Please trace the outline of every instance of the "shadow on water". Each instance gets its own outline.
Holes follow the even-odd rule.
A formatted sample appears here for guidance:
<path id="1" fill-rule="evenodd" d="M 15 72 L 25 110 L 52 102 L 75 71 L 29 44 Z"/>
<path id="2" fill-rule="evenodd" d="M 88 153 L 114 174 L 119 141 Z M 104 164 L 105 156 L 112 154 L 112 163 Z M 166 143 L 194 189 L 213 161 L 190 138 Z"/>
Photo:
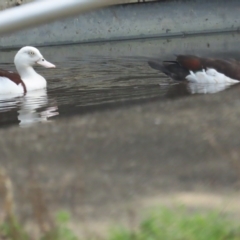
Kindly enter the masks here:
<path id="1" fill-rule="evenodd" d="M 151 101 L 163 101 L 167 99 L 174 99 L 199 94 L 216 93 L 230 87 L 225 85 L 201 85 L 182 83 L 181 84 L 170 82 L 166 76 L 150 68 L 147 63 L 147 60 L 152 57 L 157 57 L 161 59 L 171 59 L 176 51 L 176 45 L 178 45 L 178 52 L 187 53 L 196 53 L 196 45 L 203 55 L 223 56 L 240 58 L 240 55 L 234 50 L 240 38 L 232 35 L 229 37 L 224 36 L 219 40 L 217 36 L 198 37 L 187 39 L 175 39 L 169 41 L 161 39 L 115 43 L 84 45 L 78 45 L 42 48 L 43 55 L 57 65 L 57 68 L 52 70 L 39 68 L 35 69 L 48 79 L 48 90 L 29 93 L 23 97 L 9 97 L 8 99 L 0 98 L 0 126 L 3 127 L 14 124 L 18 124 L 22 127 L 31 126 L 36 123 L 41 123 L 76 114 L 82 114 L 93 111 L 145 103 Z M 12 63 L 16 50 L 2 53 L 0 67 L 11 70 L 15 69 Z M 217 51 L 224 45 L 227 52 Z M 215 42 L 213 49 L 209 48 L 211 41 Z M 226 42 L 231 42 L 231 47 L 226 47 Z"/>

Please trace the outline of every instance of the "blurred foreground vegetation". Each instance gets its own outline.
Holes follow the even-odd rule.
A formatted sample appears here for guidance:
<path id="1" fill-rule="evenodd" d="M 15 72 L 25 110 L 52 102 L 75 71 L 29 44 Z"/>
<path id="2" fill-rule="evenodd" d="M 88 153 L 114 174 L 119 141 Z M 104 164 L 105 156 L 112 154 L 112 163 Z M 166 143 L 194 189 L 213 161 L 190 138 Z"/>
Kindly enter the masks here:
<path id="1" fill-rule="evenodd" d="M 183 207 L 175 207 L 169 208 L 163 207 L 159 207 L 147 213 L 136 229 L 130 226 L 121 227 L 117 226 L 105 233 L 105 238 L 96 237 L 87 237 L 81 240 L 169 240 L 240 240 L 240 225 L 239 216 L 232 220 L 229 215 L 225 215 L 219 211 L 210 211 L 206 212 L 198 211 L 191 211 Z M 48 205 L 44 200 L 44 193 L 41 187 L 36 180 L 32 177 L 31 181 L 30 202 L 33 213 L 32 225 L 36 225 L 38 230 L 36 235 L 34 230 L 29 232 L 25 231 L 25 225 L 17 219 L 14 209 L 14 191 L 12 182 L 4 168 L 0 168 L 0 240 L 80 240 L 69 227 L 70 219 L 69 213 L 65 211 L 58 212 L 55 217 L 52 217 L 52 212 L 48 209 Z M 94 236 L 94 228 L 91 235 Z M 138 216 L 143 213 L 139 212 Z"/>
<path id="2" fill-rule="evenodd" d="M 176 209 L 172 210 L 165 208 L 161 208 L 146 217 L 141 223 L 138 229 L 134 231 L 130 231 L 125 229 L 124 228 L 112 231 L 109 240 L 179 240 L 240 240 L 240 223 L 229 219 L 227 216 L 223 216 L 219 213 L 215 212 L 205 213 L 197 213 L 195 212 L 191 214 L 183 209 Z"/>
<path id="3" fill-rule="evenodd" d="M 159 208 L 151 213 L 141 222 L 137 230 L 129 230 L 123 227 L 116 227 L 107 234 L 106 240 L 185 240 L 240 240 L 240 223 L 229 219 L 228 217 L 216 212 L 204 213 L 191 213 L 191 214 L 183 209 L 177 209 Z M 54 227 L 48 231 L 41 234 L 40 240 L 76 240 L 78 239 L 72 231 L 67 226 L 70 219 L 68 212 L 59 212 L 56 217 Z M 0 239 L 25 240 L 35 239 L 26 233 L 20 223 L 13 218 L 7 220 L 1 224 L 0 230 L 1 232 Z"/>

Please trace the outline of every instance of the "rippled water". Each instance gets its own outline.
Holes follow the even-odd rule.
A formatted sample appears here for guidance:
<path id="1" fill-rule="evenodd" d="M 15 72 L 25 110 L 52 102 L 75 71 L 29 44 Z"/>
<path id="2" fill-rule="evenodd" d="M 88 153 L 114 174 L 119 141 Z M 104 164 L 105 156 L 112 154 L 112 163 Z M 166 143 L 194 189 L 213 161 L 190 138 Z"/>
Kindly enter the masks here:
<path id="1" fill-rule="evenodd" d="M 14 98 L 10 96 L 6 99 L 0 97 L 0 126 L 4 127 L 13 124 L 18 124 L 23 127 L 30 126 L 38 122 L 46 122 L 71 115 L 78 114 L 83 114 L 90 111 L 142 103 L 147 101 L 160 100 L 185 96 L 189 96 L 196 93 L 213 93 L 224 90 L 227 86 L 207 86 L 170 83 L 168 78 L 149 67 L 147 63 L 147 59 L 154 54 L 153 46 L 163 44 L 163 42 L 155 42 L 151 44 L 146 42 L 126 43 L 118 47 L 118 43 L 97 45 L 76 45 L 72 46 L 40 48 L 46 59 L 57 65 L 57 69 L 43 69 L 37 66 L 36 70 L 46 78 L 48 82 L 48 87 L 47 91 L 43 91 L 29 92 L 26 96 Z M 0 67 L 11 70 L 15 69 L 12 62 L 16 50 L 1 53 L 1 62 Z M 162 50 L 161 58 L 168 57 L 168 52 Z M 173 44 L 168 42 L 166 40 L 166 44 Z"/>

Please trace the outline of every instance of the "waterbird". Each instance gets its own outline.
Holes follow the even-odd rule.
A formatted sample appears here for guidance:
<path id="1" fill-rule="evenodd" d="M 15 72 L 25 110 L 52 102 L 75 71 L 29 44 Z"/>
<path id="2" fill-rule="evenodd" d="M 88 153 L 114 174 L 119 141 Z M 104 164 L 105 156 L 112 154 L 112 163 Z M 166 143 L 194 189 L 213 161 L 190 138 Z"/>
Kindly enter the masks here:
<path id="1" fill-rule="evenodd" d="M 223 59 L 208 58 L 200 57 L 192 55 L 177 55 L 176 60 L 170 61 L 166 61 L 160 62 L 162 61 L 154 60 L 148 61 L 149 66 L 154 69 L 159 70 L 168 76 L 172 79 L 178 81 L 184 81 L 182 80 L 188 81 L 192 83 L 209 84 L 230 84 L 228 85 L 239 83 L 240 79 L 240 62 L 234 59 L 225 60 Z"/>
<path id="2" fill-rule="evenodd" d="M 20 49 L 15 56 L 14 63 L 18 73 L 1 69 L 0 70 L 0 95 L 19 94 L 25 94 L 29 91 L 39 90 L 40 89 L 44 89 L 47 87 L 47 83 L 46 79 L 36 72 L 33 67 L 35 65 L 40 65 L 47 68 L 55 68 L 55 65 L 47 61 L 40 52 L 37 48 L 30 46 L 25 46 Z"/>

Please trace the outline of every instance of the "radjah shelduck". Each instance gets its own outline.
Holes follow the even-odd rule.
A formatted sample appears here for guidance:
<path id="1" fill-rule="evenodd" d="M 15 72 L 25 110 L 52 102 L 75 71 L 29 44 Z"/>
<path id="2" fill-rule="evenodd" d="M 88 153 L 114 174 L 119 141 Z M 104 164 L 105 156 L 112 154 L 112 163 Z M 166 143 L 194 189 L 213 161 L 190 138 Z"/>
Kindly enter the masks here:
<path id="1" fill-rule="evenodd" d="M 47 61 L 40 52 L 37 48 L 29 46 L 25 46 L 18 51 L 14 59 L 14 63 L 18 73 L 11 72 L 6 70 L 0 69 L 0 95 L 15 94 L 26 94 L 27 92 L 46 88 L 47 84 L 46 79 L 35 71 L 33 67 L 35 65 L 40 65 L 47 68 L 55 68 L 55 65 Z"/>

